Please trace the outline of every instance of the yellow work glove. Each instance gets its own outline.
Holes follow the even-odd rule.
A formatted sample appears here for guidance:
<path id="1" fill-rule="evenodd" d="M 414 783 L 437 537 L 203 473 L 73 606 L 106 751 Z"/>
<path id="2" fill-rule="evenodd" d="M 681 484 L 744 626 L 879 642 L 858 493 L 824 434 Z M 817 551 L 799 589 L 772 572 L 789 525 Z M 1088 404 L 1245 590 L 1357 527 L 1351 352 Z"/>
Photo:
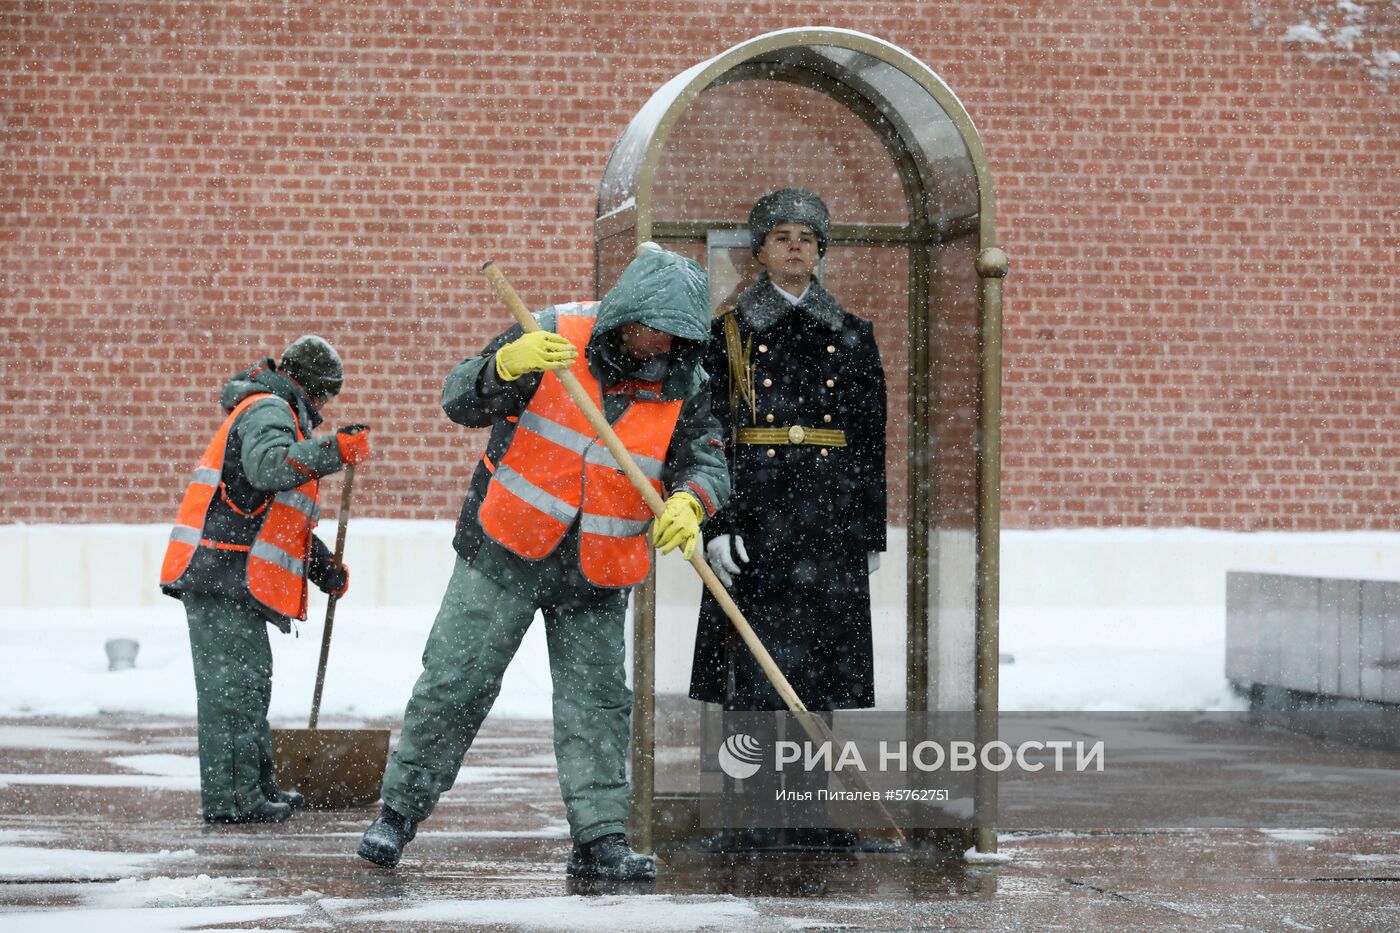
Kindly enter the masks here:
<path id="1" fill-rule="evenodd" d="M 568 339 L 556 333 L 545 331 L 539 331 L 526 334 L 500 348 L 496 355 L 496 374 L 503 381 L 513 381 L 528 372 L 539 372 L 566 368 L 572 365 L 577 357 L 577 350 Z"/>
<path id="2" fill-rule="evenodd" d="M 703 513 L 701 505 L 693 495 L 678 491 L 670 496 L 660 517 L 655 520 L 652 535 L 652 542 L 664 555 L 680 545 L 683 558 L 688 561 L 693 554 L 699 537 L 701 520 Z"/>

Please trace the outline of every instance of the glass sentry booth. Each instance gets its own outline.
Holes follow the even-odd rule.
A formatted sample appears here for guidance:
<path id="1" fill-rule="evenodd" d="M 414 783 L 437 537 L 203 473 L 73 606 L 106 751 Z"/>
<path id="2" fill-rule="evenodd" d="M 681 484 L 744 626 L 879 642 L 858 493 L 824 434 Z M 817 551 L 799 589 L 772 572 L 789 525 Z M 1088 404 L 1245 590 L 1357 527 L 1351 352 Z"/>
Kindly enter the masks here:
<path id="1" fill-rule="evenodd" d="M 877 710 L 996 712 L 1001 285 L 1009 263 L 995 236 L 995 203 L 988 166 L 978 133 L 957 97 L 930 68 L 888 42 L 847 30 L 798 28 L 761 35 L 683 71 L 658 89 L 631 121 L 612 151 L 600 184 L 595 225 L 595 292 L 606 292 L 642 242 L 652 240 L 706 265 L 715 309 L 733 298 L 757 274 L 745 221 L 755 199 L 782 186 L 816 191 L 831 208 L 833 224 L 820 276 L 847 309 L 874 322 L 888 388 L 887 453 L 889 548 L 872 584 Z M 719 784 L 711 740 L 719 708 L 687 697 L 701 585 L 691 567 L 667 556 L 634 598 L 632 658 L 636 709 L 633 730 L 633 843 L 643 850 L 702 834 L 693 810 L 696 793 Z M 995 851 L 995 779 L 978 776 L 974 828 L 952 839 L 911 832 L 911 840 Z"/>

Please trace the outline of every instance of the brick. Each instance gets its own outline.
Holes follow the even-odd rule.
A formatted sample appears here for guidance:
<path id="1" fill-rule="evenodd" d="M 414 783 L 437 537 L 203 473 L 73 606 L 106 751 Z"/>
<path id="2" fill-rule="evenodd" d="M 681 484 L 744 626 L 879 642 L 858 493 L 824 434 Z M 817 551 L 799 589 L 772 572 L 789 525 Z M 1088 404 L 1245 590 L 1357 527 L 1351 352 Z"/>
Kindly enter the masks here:
<path id="1" fill-rule="evenodd" d="M 327 415 L 374 421 L 389 452 L 367 471 L 364 516 L 451 519 L 485 435 L 448 424 L 436 406 L 441 376 L 508 323 L 476 269 L 494 257 L 532 304 L 589 295 L 593 281 L 592 212 L 598 181 L 615 138 L 660 82 L 748 36 L 804 22 L 784 4 L 642 0 L 622 13 L 600 3 L 490 6 L 411 0 L 385 5 L 17 2 L 0 15 L 9 46 L 0 75 L 6 106 L 5 166 L 0 169 L 0 363 L 6 376 L 6 437 L 63 437 L 62 443 L 8 445 L 0 458 L 0 521 L 165 521 L 218 413 L 213 399 L 223 378 L 310 329 L 346 351 L 350 386 Z M 999 237 L 1012 256 L 1003 332 L 1003 527 L 1145 526 L 1299 530 L 1393 528 L 1400 508 L 1396 360 L 1400 355 L 1400 162 L 1394 82 L 1372 77 L 1361 57 L 1400 44 L 1400 14 L 1388 3 L 1364 3 L 1369 28 L 1353 55 L 1321 59 L 1281 37 L 1291 24 L 1342 14 L 1303 0 L 1237 7 L 1194 0 L 1078 6 L 1015 0 L 995 19 L 974 1 L 904 2 L 844 6 L 842 25 L 888 39 L 929 64 L 957 92 L 981 130 L 997 190 Z M 799 88 L 732 85 L 702 97 L 676 128 L 658 200 L 664 210 L 738 219 L 760 189 L 796 181 L 754 141 L 800 112 L 840 156 L 816 183 L 842 219 L 897 219 L 902 206 L 878 143 L 839 106 Z M 908 445 L 902 257 L 849 250 L 829 267 L 836 292 L 875 323 L 891 386 L 891 520 L 903 516 Z M 975 482 L 968 385 L 933 398 L 930 412 L 940 442 L 936 510 L 954 521 Z M 935 335 L 946 374 L 971 372 L 975 321 L 945 319 Z M 945 282 L 946 294 L 972 294 L 971 276 Z"/>

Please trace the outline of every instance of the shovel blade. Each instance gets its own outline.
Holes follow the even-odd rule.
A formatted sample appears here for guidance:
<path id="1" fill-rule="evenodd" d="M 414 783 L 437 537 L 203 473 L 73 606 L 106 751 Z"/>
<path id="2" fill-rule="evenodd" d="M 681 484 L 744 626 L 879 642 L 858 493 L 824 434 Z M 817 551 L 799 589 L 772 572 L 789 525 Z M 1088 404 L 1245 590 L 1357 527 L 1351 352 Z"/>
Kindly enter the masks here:
<path id="1" fill-rule="evenodd" d="M 386 729 L 273 729 L 272 734 L 272 749 L 275 772 L 279 785 L 299 791 L 305 796 L 309 807 L 317 809 L 344 809 L 368 806 L 378 800 L 388 756 L 390 732 Z"/>

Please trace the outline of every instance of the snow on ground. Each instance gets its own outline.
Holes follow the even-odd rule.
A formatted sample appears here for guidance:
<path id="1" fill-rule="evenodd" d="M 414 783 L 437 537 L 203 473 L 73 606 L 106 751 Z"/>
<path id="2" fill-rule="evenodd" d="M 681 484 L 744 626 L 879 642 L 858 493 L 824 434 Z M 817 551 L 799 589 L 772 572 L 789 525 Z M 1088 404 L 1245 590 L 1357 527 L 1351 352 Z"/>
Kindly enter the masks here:
<path id="1" fill-rule="evenodd" d="M 114 733 L 109 740 L 100 731 L 84 729 L 64 729 L 47 726 L 3 725 L 0 729 L 0 747 L 22 749 L 45 749 L 57 751 L 115 751 L 129 748 L 128 740 L 124 735 Z M 6 680 L 13 680 L 23 676 L 20 670 L 9 670 Z M 4 625 L 0 624 L 0 634 Z"/>
<path id="2" fill-rule="evenodd" d="M 76 787 L 132 788 L 176 790 L 199 790 L 199 777 L 175 777 L 139 774 L 71 774 L 42 772 L 38 773 L 0 773 L 0 787 L 11 785 L 60 785 Z M 194 762 L 197 770 L 197 760 L 191 756 L 190 760 Z"/>
<path id="3" fill-rule="evenodd" d="M 235 926 L 268 930 L 302 922 L 317 908 L 348 929 L 412 929 L 418 924 L 490 925 L 509 929 L 600 931 L 750 929 L 764 920 L 754 902 L 732 897 L 651 895 L 616 897 L 340 901 L 311 893 L 269 904 L 258 900 L 256 879 L 202 875 L 171 877 L 159 874 L 195 856 L 194 851 L 145 853 L 96 852 L 64 847 L 82 843 L 51 831 L 0 830 L 0 881 L 58 882 L 77 892 L 77 907 L 0 912 L 0 933 L 85 933 L 100 928 L 168 933 Z M 194 716 L 194 693 L 183 613 L 175 602 L 150 610 L 7 610 L 0 617 L 0 654 L 7 658 L 6 677 L 0 680 L 0 716 L 96 716 L 106 712 L 158 718 L 153 742 L 138 749 L 117 733 L 20 724 L 0 727 L 0 747 L 86 750 L 101 753 L 117 774 L 0 774 L 0 783 L 66 783 L 91 786 L 199 787 L 195 757 L 163 752 L 159 733 L 173 718 Z M 1221 709 L 1241 706 L 1224 681 L 1224 610 L 1186 609 L 1010 610 L 1001 621 L 1001 696 L 1004 709 L 1059 710 Z M 354 724 L 368 718 L 399 718 L 415 677 L 434 609 L 358 609 L 347 603 L 338 612 L 322 719 L 324 725 Z M 270 632 L 275 655 L 273 718 L 281 724 L 301 725 L 311 696 L 320 626 L 306 623 L 297 639 Z M 542 626 L 535 625 L 505 679 L 496 715 L 546 719 L 550 713 L 550 686 Z M 465 765 L 457 782 L 477 794 L 486 782 L 553 770 L 552 757 L 532 750 L 489 766 Z M 107 637 L 136 637 L 142 644 L 135 671 L 108 672 L 102 646 Z M 566 840 L 568 826 L 556 820 L 535 830 L 443 833 L 468 839 L 496 836 Z M 1261 839 L 1301 848 L 1331 838 L 1331 830 L 1259 829 Z M 969 853 L 968 861 L 1001 866 L 1014 862 L 1008 854 L 990 857 Z M 680 610 L 665 606 L 661 631 L 675 631 Z M 502 737 L 482 740 L 498 749 L 536 740 Z M 1389 860 L 1390 856 L 1360 855 L 1351 862 Z M 1018 881 L 1011 877 L 998 889 L 1005 895 Z"/>
<path id="4" fill-rule="evenodd" d="M 686 931 L 736 927 L 759 920 L 759 913 L 746 902 L 733 898 L 715 900 L 650 895 L 594 897 L 568 896 L 510 900 L 446 900 L 394 910 L 384 910 L 348 915 L 348 919 L 394 926 L 413 921 L 449 922 L 476 925 L 497 924 L 524 927 L 529 929 L 608 933 L 615 931 Z"/>
<path id="5" fill-rule="evenodd" d="M 145 933 L 178 933 L 182 931 L 203 929 L 215 924 L 245 924 L 300 915 L 306 910 L 302 905 L 252 905 L 137 908 L 116 913 L 109 909 L 84 909 L 38 912 L 0 913 L 0 933 L 90 933 L 94 930 L 127 930 Z"/>
<path id="6" fill-rule="evenodd" d="M 0 829 L 0 845 L 10 845 L 17 842 L 49 842 L 59 840 L 63 838 L 62 834 L 50 831 L 34 830 L 8 830 Z"/>
<path id="7" fill-rule="evenodd" d="M 1248 703 L 1234 695 L 1225 677 L 1225 614 L 1223 608 L 1194 607 L 1177 609 L 1096 609 L 1012 610 L 1002 615 L 1000 651 L 1012 659 L 1000 668 L 1000 703 L 1003 710 L 1108 711 L 1245 709 Z"/>
<path id="8" fill-rule="evenodd" d="M 174 852 L 166 850 L 151 854 L 95 851 L 31 846 L 2 846 L 0 850 L 0 879 L 47 880 L 86 880 L 123 878 L 162 860 L 190 858 L 195 854 L 191 849 Z"/>
<path id="9" fill-rule="evenodd" d="M 191 756 L 174 754 L 140 754 L 108 757 L 107 762 L 143 774 L 175 778 L 193 778 L 198 786 L 199 772 L 197 760 Z"/>
<path id="10" fill-rule="evenodd" d="M 1002 665 L 1000 688 L 1003 710 L 1204 710 L 1242 708 L 1224 678 L 1224 609 L 1192 607 L 1179 609 L 1010 610 L 1001 619 L 1001 651 L 1013 660 Z M 6 609 L 0 620 L 0 657 L 5 657 L 7 676 L 0 680 L 0 716 L 91 716 L 114 713 L 193 718 L 195 697 L 185 620 L 180 604 L 170 599 L 155 607 L 112 609 Z M 359 608 L 349 601 L 338 608 L 323 700 L 321 726 L 355 726 L 370 718 L 399 718 L 421 667 L 420 657 L 435 611 L 433 607 Z M 271 718 L 276 726 L 300 726 L 309 713 L 320 641 L 320 621 L 301 623 L 297 638 L 270 629 L 275 671 Z M 543 626 L 537 619 L 507 673 L 493 715 L 508 718 L 551 718 L 551 689 Z M 93 739 L 53 730 L 0 727 L 0 745 L 11 747 L 91 747 Z M 103 644 L 112 637 L 133 637 L 141 643 L 135 669 L 109 672 Z M 687 621 L 684 608 L 662 605 L 658 631 L 676 631 Z M 674 646 L 689 657 L 690 644 Z"/>
<path id="11" fill-rule="evenodd" d="M 1327 828 L 1305 829 L 1279 829 L 1263 828 L 1258 831 L 1274 840 L 1292 842 L 1312 842 L 1327 841 L 1336 835 L 1335 831 Z"/>
<path id="12" fill-rule="evenodd" d="M 1220 709 L 1240 707 L 1224 679 L 1224 610 L 1192 607 L 1179 609 L 1009 610 L 1001 621 L 1001 697 L 1004 710 L 1062 710 Z M 183 610 L 175 601 L 153 607 L 95 610 L 7 608 L 0 616 L 0 648 L 7 674 L 0 682 L 0 717 L 134 715 L 169 720 L 195 716 L 195 696 Z M 254 886 L 245 878 L 151 876 L 166 860 L 194 853 L 117 853 L 43 847 L 65 842 L 61 835 L 27 830 L 0 831 L 0 879 L 79 883 L 82 907 L 52 911 L 0 912 L 0 933 L 84 933 L 103 926 L 163 933 L 226 925 L 276 927 L 279 919 L 301 916 L 309 903 L 247 903 Z M 386 909 L 384 902 L 317 901 L 333 918 L 369 928 L 410 927 L 416 922 L 489 924 L 515 928 L 608 931 L 743 928 L 760 918 L 753 905 L 737 898 L 642 896 L 634 897 L 548 897 L 514 900 L 444 900 Z M 436 607 L 370 608 L 347 601 L 338 609 L 320 722 L 325 726 L 355 726 L 368 719 L 400 717 L 416 676 Z M 159 737 L 138 750 L 117 733 L 17 724 L 0 727 L 0 747 L 89 750 L 104 753 L 115 774 L 0 774 L 0 783 L 64 783 L 76 786 L 134 786 L 197 790 L 199 769 L 193 755 L 163 753 Z M 320 620 L 312 620 L 290 638 L 270 629 L 275 669 L 271 716 L 276 725 L 301 726 L 309 710 L 320 638 Z M 534 625 L 505 678 L 494 716 L 547 719 L 551 713 L 550 678 L 542 624 Z M 484 783 L 553 769 L 552 756 L 526 755 L 490 767 L 464 766 L 457 782 L 475 794 Z M 109 673 L 103 643 L 113 637 L 136 638 L 141 646 L 135 669 Z M 662 605 L 658 631 L 693 631 L 693 609 Z M 563 839 L 568 827 L 558 822 L 530 831 L 462 833 L 463 837 L 496 835 Z M 1262 830 L 1279 841 L 1304 842 L 1321 837 L 1299 831 Z M 666 646 L 690 655 L 689 643 Z"/>
<path id="13" fill-rule="evenodd" d="M 6 608 L 0 616 L 0 657 L 4 657 L 7 676 L 0 680 L 0 716 L 96 716 L 107 712 L 194 718 L 195 694 L 186 623 L 180 603 L 167 599 L 155 607 L 108 609 Z M 320 722 L 323 728 L 354 726 L 367 718 L 400 716 L 421 667 L 420 657 L 435 611 L 433 607 L 387 608 L 358 607 L 349 599 L 337 609 Z M 320 643 L 321 623 L 300 623 L 297 636 L 286 636 L 269 627 L 274 659 L 274 685 L 270 718 L 278 725 L 304 725 L 310 710 Z M 505 677 L 496 715 L 515 718 L 549 718 L 551 709 L 549 674 L 542 625 L 536 624 L 527 635 L 520 656 Z M 109 672 L 103 643 L 114 637 L 134 638 L 141 644 L 134 669 Z"/>

